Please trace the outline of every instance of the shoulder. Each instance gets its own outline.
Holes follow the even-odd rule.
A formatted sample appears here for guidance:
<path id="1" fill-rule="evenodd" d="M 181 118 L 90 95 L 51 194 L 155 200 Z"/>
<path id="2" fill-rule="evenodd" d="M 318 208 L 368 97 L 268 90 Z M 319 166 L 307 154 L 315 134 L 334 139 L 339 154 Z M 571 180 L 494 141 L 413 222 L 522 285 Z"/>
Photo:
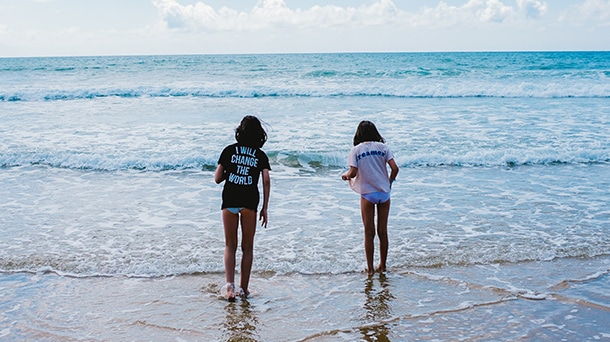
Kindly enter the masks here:
<path id="1" fill-rule="evenodd" d="M 266 153 L 266 152 L 259 148 L 256 149 L 256 153 L 259 157 L 261 156 L 265 158 L 267 158 L 268 157 Z"/>
<path id="2" fill-rule="evenodd" d="M 228 158 L 228 155 L 232 154 L 235 150 L 235 148 L 236 144 L 233 144 L 226 146 L 222 151 L 220 155 L 222 159 L 223 158 Z"/>
<path id="3" fill-rule="evenodd" d="M 353 147 L 351 151 L 356 152 L 361 150 L 365 148 L 368 146 L 368 142 L 362 142 L 357 145 Z"/>
<path id="4" fill-rule="evenodd" d="M 233 143 L 235 144 L 226 145 L 228 146 L 224 147 L 223 152 L 229 150 L 234 150 L 234 149 L 237 144 L 238 143 Z"/>
<path id="5" fill-rule="evenodd" d="M 386 151 L 390 151 L 390 149 L 388 145 L 384 143 L 380 142 L 373 142 L 375 148 L 379 150 Z"/>
<path id="6" fill-rule="evenodd" d="M 381 144 L 383 145 L 383 151 L 385 155 L 387 161 L 394 159 L 394 155 L 389 146 L 385 144 Z"/>
<path id="7" fill-rule="evenodd" d="M 268 155 L 262 149 L 258 148 L 256 150 L 256 156 L 261 162 L 261 168 L 264 169 L 270 169 L 270 163 Z"/>

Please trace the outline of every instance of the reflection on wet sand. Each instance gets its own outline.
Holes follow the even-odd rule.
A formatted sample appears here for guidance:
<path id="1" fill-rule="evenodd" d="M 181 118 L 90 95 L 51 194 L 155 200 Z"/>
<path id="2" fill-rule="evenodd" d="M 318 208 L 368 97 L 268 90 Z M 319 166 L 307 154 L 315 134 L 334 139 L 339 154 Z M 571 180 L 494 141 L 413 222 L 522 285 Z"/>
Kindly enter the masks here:
<path id="1" fill-rule="evenodd" d="M 360 331 L 365 341 L 389 341 L 389 337 L 390 329 L 385 321 L 389 319 L 392 315 L 391 302 L 395 298 L 390 291 L 390 284 L 385 274 L 381 273 L 378 278 L 379 286 L 375 286 L 375 277 L 368 277 L 365 283 L 364 292 L 366 296 L 366 300 L 364 305 L 365 313 L 364 320 L 369 323 L 359 328 Z"/>
<path id="2" fill-rule="evenodd" d="M 224 341 L 259 341 L 260 337 L 257 332 L 256 328 L 258 324 L 258 319 L 250 302 L 246 299 L 242 299 L 227 303 L 225 309 L 226 313 L 226 317 L 223 328 Z"/>

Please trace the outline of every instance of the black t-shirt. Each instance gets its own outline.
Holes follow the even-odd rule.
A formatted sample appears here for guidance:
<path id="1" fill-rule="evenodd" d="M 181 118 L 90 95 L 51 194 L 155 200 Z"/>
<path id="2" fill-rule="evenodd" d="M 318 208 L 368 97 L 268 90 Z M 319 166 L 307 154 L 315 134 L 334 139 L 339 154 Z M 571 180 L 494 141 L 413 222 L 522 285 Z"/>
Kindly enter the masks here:
<path id="1" fill-rule="evenodd" d="M 261 149 L 240 145 L 236 143 L 226 147 L 222 152 L 218 162 L 224 169 L 224 176 L 225 182 L 222 194 L 222 204 L 221 208 L 245 207 L 256 211 L 259 203 L 260 197 L 258 189 L 258 181 L 262 170 L 266 169 L 271 170 L 268 157 Z"/>

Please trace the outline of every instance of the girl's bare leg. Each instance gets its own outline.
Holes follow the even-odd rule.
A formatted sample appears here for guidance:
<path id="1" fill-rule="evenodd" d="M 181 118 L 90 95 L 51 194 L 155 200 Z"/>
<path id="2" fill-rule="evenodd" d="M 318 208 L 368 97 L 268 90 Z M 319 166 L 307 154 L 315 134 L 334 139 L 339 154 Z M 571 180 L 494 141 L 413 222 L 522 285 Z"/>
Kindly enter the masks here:
<path id="1" fill-rule="evenodd" d="M 230 284 L 234 284 L 235 266 L 235 256 L 237 247 L 239 216 L 230 212 L 226 209 L 222 209 L 222 214 L 225 238 L 224 262 L 225 266 L 225 272 L 226 282 Z"/>
<path id="2" fill-rule="evenodd" d="M 377 205 L 378 220 L 377 223 L 377 232 L 380 242 L 380 262 L 377 271 L 382 272 L 386 272 L 386 264 L 389 245 L 387 227 L 388 229 L 388 220 L 390 208 L 390 199 L 386 202 Z"/>
<path id="3" fill-rule="evenodd" d="M 364 227 L 364 245 L 367 264 L 367 271 L 369 275 L 373 275 L 374 271 L 373 261 L 374 259 L 374 250 L 375 228 L 375 204 L 368 201 L 361 197 L 361 214 Z"/>
<path id="4" fill-rule="evenodd" d="M 248 288 L 253 261 L 254 239 L 256 230 L 257 220 L 257 215 L 256 211 L 248 209 L 243 209 L 241 213 L 242 239 L 241 243 L 242 255 L 240 275 L 240 286 L 243 291 L 245 296 L 249 294 Z"/>

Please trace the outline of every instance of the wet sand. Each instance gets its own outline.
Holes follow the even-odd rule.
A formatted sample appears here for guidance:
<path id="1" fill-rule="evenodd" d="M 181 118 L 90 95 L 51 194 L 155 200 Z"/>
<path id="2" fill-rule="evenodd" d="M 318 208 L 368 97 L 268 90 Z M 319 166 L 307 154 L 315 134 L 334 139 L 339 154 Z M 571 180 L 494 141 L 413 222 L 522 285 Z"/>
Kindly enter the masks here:
<path id="1" fill-rule="evenodd" d="M 113 277 L 74 278 L 51 274 L 1 274 L 0 280 L 0 341 L 34 340 L 39 341 L 339 341 L 409 341 L 413 340 L 470 341 L 512 340 L 561 341 L 610 340 L 610 256 L 591 259 L 563 259 L 545 262 L 395 270 L 369 278 L 363 273 L 330 275 L 274 274 L 254 274 L 252 280 L 252 296 L 229 303 L 218 296 L 223 274 L 205 274 L 160 278 L 135 278 Z"/>

